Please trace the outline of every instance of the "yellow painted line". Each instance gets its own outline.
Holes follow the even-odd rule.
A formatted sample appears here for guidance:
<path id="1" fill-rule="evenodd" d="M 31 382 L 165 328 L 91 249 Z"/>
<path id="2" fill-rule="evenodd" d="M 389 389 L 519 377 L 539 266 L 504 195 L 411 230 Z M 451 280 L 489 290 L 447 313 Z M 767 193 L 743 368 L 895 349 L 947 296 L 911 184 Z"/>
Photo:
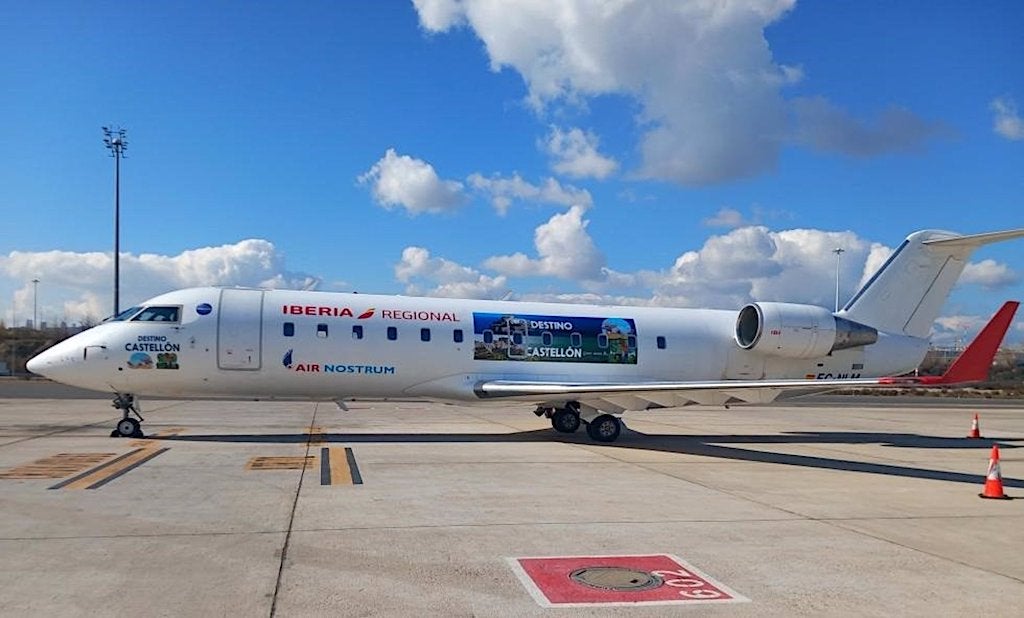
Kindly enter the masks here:
<path id="1" fill-rule="evenodd" d="M 181 427 L 171 427 L 154 434 L 146 436 L 140 439 L 135 440 L 130 443 L 130 446 L 135 447 L 147 447 L 153 445 L 152 440 L 157 440 L 181 434 L 186 429 Z"/>
<path id="2" fill-rule="evenodd" d="M 96 489 L 132 470 L 170 449 L 166 448 L 159 449 L 141 448 L 132 451 L 76 476 L 52 486 L 48 489 Z"/>
<path id="3" fill-rule="evenodd" d="M 362 479 L 351 448 L 333 448 L 323 447 L 321 451 L 321 485 L 355 485 L 362 484 Z"/>
<path id="4" fill-rule="evenodd" d="M 305 466 L 310 466 L 314 465 L 315 456 L 263 456 L 250 459 L 244 467 L 249 470 L 288 470 L 301 469 Z"/>
<path id="5" fill-rule="evenodd" d="M 350 485 L 353 483 L 351 472 L 345 457 L 344 450 L 340 448 L 330 448 L 330 484 L 335 485 L 345 484 Z"/>
<path id="6" fill-rule="evenodd" d="M 63 478 L 82 471 L 115 455 L 115 453 L 60 453 L 53 456 L 41 459 L 0 473 L 0 479 L 44 479 Z"/>

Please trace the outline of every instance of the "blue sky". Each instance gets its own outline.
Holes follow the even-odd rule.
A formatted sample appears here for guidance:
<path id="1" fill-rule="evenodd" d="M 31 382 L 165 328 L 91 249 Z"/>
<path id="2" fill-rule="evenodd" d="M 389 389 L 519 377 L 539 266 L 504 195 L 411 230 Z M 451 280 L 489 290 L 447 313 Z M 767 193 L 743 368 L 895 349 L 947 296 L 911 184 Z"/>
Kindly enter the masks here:
<path id="1" fill-rule="evenodd" d="M 1023 227 L 1024 163 L 1024 8 L 1019 3 L 867 2 L 792 3 L 782 0 L 715 3 L 542 1 L 500 3 L 398 0 L 377 2 L 229 3 L 8 3 L 0 38 L 0 78 L 5 87 L 0 146 L 0 318 L 21 323 L 32 313 L 32 278 L 39 278 L 40 319 L 73 322 L 110 313 L 113 165 L 102 145 L 101 124 L 118 124 L 128 130 L 128 157 L 122 165 L 122 305 L 177 287 L 203 284 L 258 285 L 377 292 L 737 308 L 752 298 L 832 305 L 836 246 L 847 248 L 841 264 L 842 295 L 847 298 L 908 232 L 928 227 L 971 233 Z M 1004 300 L 1023 296 L 1024 242 L 1017 241 L 979 251 L 937 325 L 939 340 L 968 334 Z"/>

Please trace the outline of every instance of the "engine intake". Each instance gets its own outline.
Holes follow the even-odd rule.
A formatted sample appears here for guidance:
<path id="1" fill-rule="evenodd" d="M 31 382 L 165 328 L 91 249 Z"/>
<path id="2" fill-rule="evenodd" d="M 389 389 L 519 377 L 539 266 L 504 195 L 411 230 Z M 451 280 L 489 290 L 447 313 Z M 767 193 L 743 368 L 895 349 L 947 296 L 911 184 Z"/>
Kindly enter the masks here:
<path id="1" fill-rule="evenodd" d="M 824 356 L 834 351 L 873 344 L 878 340 L 878 331 L 871 327 L 836 316 L 826 309 L 818 306 L 784 303 L 765 302 L 748 304 L 739 311 L 736 324 L 735 341 L 741 348 L 769 355 L 791 358 L 814 358 Z"/>

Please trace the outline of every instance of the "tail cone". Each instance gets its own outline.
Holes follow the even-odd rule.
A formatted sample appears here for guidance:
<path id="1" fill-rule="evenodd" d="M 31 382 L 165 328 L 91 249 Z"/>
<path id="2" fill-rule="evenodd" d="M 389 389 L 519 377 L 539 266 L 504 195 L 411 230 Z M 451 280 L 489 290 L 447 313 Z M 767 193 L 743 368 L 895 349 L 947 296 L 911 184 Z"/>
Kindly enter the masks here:
<path id="1" fill-rule="evenodd" d="M 982 438 L 980 433 L 979 422 L 979 416 L 975 412 L 970 432 L 967 437 L 971 439 L 978 439 Z"/>
<path id="2" fill-rule="evenodd" d="M 983 491 L 979 496 L 983 498 L 996 499 L 1010 499 L 1004 493 L 1000 470 L 998 445 L 994 444 L 992 448 L 990 461 Z"/>

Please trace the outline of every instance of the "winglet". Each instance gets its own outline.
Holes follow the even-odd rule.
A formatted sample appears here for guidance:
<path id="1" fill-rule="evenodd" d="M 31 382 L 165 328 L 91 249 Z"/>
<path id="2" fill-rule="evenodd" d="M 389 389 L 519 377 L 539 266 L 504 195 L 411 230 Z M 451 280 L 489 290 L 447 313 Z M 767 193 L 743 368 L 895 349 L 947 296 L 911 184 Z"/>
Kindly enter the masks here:
<path id="1" fill-rule="evenodd" d="M 942 376 L 924 376 L 916 378 L 884 378 L 880 383 L 898 384 L 907 382 L 924 385 L 948 385 L 983 381 L 987 379 L 995 355 L 1010 325 L 1020 303 L 1016 301 L 1007 301 L 949 367 Z"/>

